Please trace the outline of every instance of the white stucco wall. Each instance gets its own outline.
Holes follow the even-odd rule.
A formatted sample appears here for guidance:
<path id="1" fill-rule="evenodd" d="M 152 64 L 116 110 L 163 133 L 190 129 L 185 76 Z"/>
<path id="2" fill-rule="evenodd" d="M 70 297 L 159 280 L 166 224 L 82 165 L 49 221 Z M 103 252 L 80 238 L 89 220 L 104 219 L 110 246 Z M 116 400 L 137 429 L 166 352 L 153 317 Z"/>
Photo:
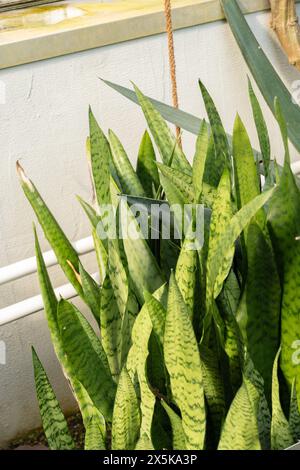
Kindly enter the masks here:
<path id="1" fill-rule="evenodd" d="M 85 158 L 85 141 L 88 131 L 87 110 L 90 103 L 103 129 L 112 127 L 122 140 L 131 158 L 135 161 L 139 144 L 145 125 L 140 110 L 100 82 L 98 76 L 126 85 L 133 79 L 145 93 L 164 101 L 169 101 L 170 92 L 166 40 L 163 35 L 142 39 L 42 62 L 0 71 L 0 80 L 6 85 L 6 104 L 0 104 L 0 267 L 34 254 L 32 230 L 33 214 L 19 187 L 15 172 L 15 160 L 20 159 L 72 241 L 90 234 L 88 224 L 74 196 L 77 193 L 89 199 L 89 180 Z M 200 116 L 205 115 L 197 83 L 200 76 L 213 95 L 228 132 L 232 130 L 235 115 L 237 110 L 250 131 L 253 143 L 257 145 L 247 94 L 247 69 L 227 24 L 218 22 L 176 32 L 175 36 L 180 104 L 183 109 Z M 32 374 L 30 345 L 34 344 L 46 368 L 65 409 L 71 409 L 74 405 L 53 353 L 43 314 L 42 312 L 0 328 L 0 340 L 5 341 L 7 349 L 7 365 L 0 365 L 0 445 L 17 435 L 40 424 Z M 293 81 L 299 79 L 299 74 L 289 66 L 268 26 L 269 14 L 261 13 L 248 16 L 249 23 L 286 84 L 290 86 Z M 39 293 L 35 275 L 0 287 L 0 308 Z M 262 102 L 271 133 L 273 152 L 280 160 L 282 149 L 277 127 L 270 112 Z M 194 137 L 184 133 L 184 146 L 189 156 L 193 155 Z M 65 280 L 55 267 L 51 272 L 55 286 Z M 87 267 L 93 269 L 93 257 L 88 256 Z M 43 240 L 43 248 L 48 247 Z"/>

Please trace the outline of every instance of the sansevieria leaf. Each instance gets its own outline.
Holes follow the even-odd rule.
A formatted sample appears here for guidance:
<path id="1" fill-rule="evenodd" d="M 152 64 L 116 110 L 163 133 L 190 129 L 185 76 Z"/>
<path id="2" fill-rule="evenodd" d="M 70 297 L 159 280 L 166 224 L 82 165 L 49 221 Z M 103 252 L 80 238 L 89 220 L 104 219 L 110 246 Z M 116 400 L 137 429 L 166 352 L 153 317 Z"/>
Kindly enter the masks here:
<path id="1" fill-rule="evenodd" d="M 146 196 L 150 198 L 155 197 L 157 191 L 159 186 L 159 177 L 157 168 L 156 163 L 156 158 L 155 153 L 151 139 L 149 135 L 148 131 L 145 131 L 140 146 L 138 156 L 136 172 L 143 187 L 146 193 Z"/>
<path id="2" fill-rule="evenodd" d="M 207 124 L 205 120 L 204 120 L 201 125 L 198 137 L 196 143 L 196 149 L 193 161 L 193 183 L 195 194 L 195 199 L 197 203 L 202 192 L 203 180 L 207 153 L 208 151 L 209 139 L 209 133 Z"/>
<path id="3" fill-rule="evenodd" d="M 119 239 L 108 239 L 108 252 L 109 256 L 108 259 L 109 275 L 111 282 L 114 294 L 118 307 L 121 317 L 123 317 L 126 309 L 128 298 L 128 292 L 129 292 L 127 275 L 124 267 L 122 262 L 119 245 Z"/>
<path id="4" fill-rule="evenodd" d="M 92 343 L 89 335 L 82 324 L 76 308 L 67 301 L 61 300 L 58 306 L 58 321 L 63 342 L 63 346 L 68 358 L 69 363 L 77 372 L 77 377 L 88 393 L 91 399 L 100 412 L 102 413 L 106 420 L 110 421 L 112 417 L 112 412 L 115 393 L 115 385 L 109 372 L 106 365 L 101 361 L 99 353 L 95 349 L 95 345 Z"/>
<path id="5" fill-rule="evenodd" d="M 139 406 L 134 387 L 127 370 L 123 367 L 119 380 L 116 394 L 113 414 L 112 431 L 112 450 L 133 450 L 138 439 L 140 427 L 140 415 Z"/>
<path id="6" fill-rule="evenodd" d="M 134 287 L 135 293 L 139 301 L 143 304 L 144 298 L 143 293 L 145 289 L 152 293 L 163 284 L 163 279 L 156 260 L 151 251 L 146 241 L 143 237 L 143 234 L 139 232 L 139 228 L 136 221 L 127 204 L 122 198 L 120 204 L 123 242 L 128 264 L 128 268 Z"/>
<path id="7" fill-rule="evenodd" d="M 165 325 L 166 311 L 163 306 L 153 295 L 146 291 L 144 294 L 145 299 L 145 303 L 155 332 L 161 344 L 163 344 L 164 333 Z"/>
<path id="8" fill-rule="evenodd" d="M 131 195 L 138 196 L 144 196 L 146 195 L 137 175 L 134 170 L 122 144 L 114 132 L 111 129 L 109 132 L 109 139 L 111 147 L 114 164 L 118 174 L 118 176 L 123 192 Z"/>
<path id="9" fill-rule="evenodd" d="M 99 206 L 111 203 L 110 202 L 110 170 L 111 152 L 109 144 L 103 132 L 99 126 L 90 107 L 89 112 L 90 142 L 91 162 L 93 178 L 96 194 L 97 201 Z"/>
<path id="10" fill-rule="evenodd" d="M 260 105 L 258 100 L 254 92 L 250 79 L 248 77 L 248 86 L 253 115 L 259 140 L 261 153 L 263 161 L 265 177 L 268 177 L 269 173 L 270 158 L 271 156 L 270 141 L 267 127 Z"/>
<path id="11" fill-rule="evenodd" d="M 74 248 L 67 238 L 56 220 L 41 197 L 31 180 L 29 180 L 19 162 L 17 162 L 17 169 L 23 190 L 35 213 L 47 239 L 55 253 L 57 259 L 65 274 L 76 290 L 79 295 L 83 297 L 82 289 L 73 270 L 68 263 L 69 260 L 78 273 L 79 267 L 79 258 Z"/>
<path id="12" fill-rule="evenodd" d="M 155 397 L 149 386 L 146 370 L 146 365 L 149 354 L 149 350 L 148 346 L 150 337 L 153 329 L 151 320 L 148 311 L 146 303 L 139 313 L 134 324 L 132 332 L 132 346 L 129 352 L 126 366 L 132 381 L 137 373 L 141 394 L 141 435 L 146 435 L 151 443 L 151 430 L 155 404 Z"/>
<path id="13" fill-rule="evenodd" d="M 223 380 L 221 372 L 219 359 L 216 353 L 216 347 L 212 349 L 201 343 L 200 350 L 201 365 L 202 371 L 204 392 L 211 421 L 214 444 L 217 445 L 220 435 L 221 427 L 224 420 L 226 411 L 225 396 L 225 392 Z"/>
<path id="14" fill-rule="evenodd" d="M 277 114 L 282 132 L 285 149 L 286 153 L 284 166 L 279 183 L 270 201 L 268 213 L 268 219 L 270 232 L 274 248 L 282 289 L 281 314 L 281 350 L 280 365 L 289 386 L 291 388 L 294 377 L 297 377 L 297 386 L 299 385 L 300 373 L 300 363 L 297 356 L 297 349 L 299 349 L 300 329 L 299 317 L 300 303 L 299 285 L 300 281 L 300 244 L 297 238 L 300 233 L 300 194 L 290 167 L 287 138 L 287 131 L 282 118 L 280 110 L 277 103 Z"/>
<path id="15" fill-rule="evenodd" d="M 80 382 L 77 380 L 76 375 L 77 372 L 68 361 L 64 349 L 58 322 L 57 317 L 57 307 L 58 303 L 48 274 L 46 268 L 35 230 L 35 246 L 37 265 L 37 269 L 40 287 L 44 305 L 45 312 L 51 337 L 55 352 L 62 367 L 63 371 L 70 383 L 81 412 L 85 426 L 89 423 L 92 417 L 98 422 L 102 419 L 99 412 L 95 407 L 88 394 Z"/>
<path id="16" fill-rule="evenodd" d="M 289 425 L 295 442 L 300 440 L 300 414 L 297 397 L 297 393 L 296 380 L 294 380 L 292 384 L 290 401 L 289 418 Z"/>
<path id="17" fill-rule="evenodd" d="M 162 400 L 161 403 L 167 414 L 171 422 L 172 432 L 173 450 L 185 450 L 186 448 L 186 440 L 182 425 L 182 421 L 180 417 L 175 412 L 166 402 Z"/>
<path id="18" fill-rule="evenodd" d="M 214 286 L 214 297 L 217 297 L 228 274 L 230 267 L 229 259 L 230 261 L 232 258 L 232 246 L 242 231 L 261 207 L 266 203 L 273 193 L 275 189 L 271 189 L 266 192 L 258 196 L 246 205 L 232 217 L 231 221 L 224 233 L 219 236 L 216 248 L 215 255 L 211 260 L 208 270 L 209 282 L 211 286 Z"/>
<path id="19" fill-rule="evenodd" d="M 84 443 L 85 450 L 105 450 L 106 448 L 105 443 L 105 439 L 103 435 L 101 427 L 99 425 L 98 421 L 94 418 L 92 418 L 88 424 L 86 428 L 85 441 L 85 445 Z"/>
<path id="20" fill-rule="evenodd" d="M 175 138 L 172 134 L 167 124 L 161 116 L 160 114 L 147 97 L 135 86 L 135 92 L 148 124 L 163 161 L 167 166 L 172 158 L 172 166 L 191 175 L 191 168 L 189 163 Z"/>
<path id="21" fill-rule="evenodd" d="M 272 391 L 272 410 L 271 433 L 271 448 L 274 450 L 284 450 L 295 442 L 292 435 L 292 431 L 288 422 L 283 412 L 280 400 L 280 393 L 278 375 L 278 362 L 280 354 L 280 349 L 277 354 L 275 359 L 273 368 Z"/>
<path id="22" fill-rule="evenodd" d="M 58 402 L 44 369 L 34 349 L 32 349 L 33 362 L 37 396 L 45 434 L 49 445 L 52 450 L 66 450 L 73 449 L 75 446 L 69 431 L 67 423 Z"/>
<path id="23" fill-rule="evenodd" d="M 202 95 L 208 116 L 211 127 L 214 144 L 215 158 L 214 165 L 217 177 L 216 184 L 217 184 L 223 173 L 225 167 L 230 168 L 230 152 L 227 137 L 221 120 L 212 98 L 211 97 L 203 83 L 199 79 L 199 84 Z"/>
<path id="24" fill-rule="evenodd" d="M 100 298 L 101 292 L 100 287 L 97 283 L 87 272 L 84 268 L 81 262 L 79 262 L 79 274 L 83 291 L 84 297 L 87 304 L 90 308 L 93 315 L 98 324 L 99 322 Z"/>
<path id="25" fill-rule="evenodd" d="M 257 392 L 255 407 L 253 405 L 250 394 L 253 390 L 251 387 L 252 384 L 244 376 L 244 380 L 233 401 L 228 412 L 222 431 L 220 441 L 218 446 L 218 450 L 260 450 L 261 446 L 259 438 L 259 433 L 257 419 L 257 412 L 259 400 L 259 396 Z"/>
<path id="26" fill-rule="evenodd" d="M 205 425 L 206 421 L 205 414 L 204 395 L 200 357 L 197 343 L 188 311 L 176 282 L 174 274 L 172 274 L 170 281 L 167 315 L 166 318 L 164 340 L 164 354 L 167 369 L 169 373 L 173 397 L 181 412 L 183 429 L 186 437 L 186 445 L 188 450 L 200 450 L 204 448 L 205 432 Z"/>
<path id="27" fill-rule="evenodd" d="M 121 342 L 122 320 L 114 294 L 111 282 L 110 277 L 106 276 L 102 287 L 101 296 L 101 303 L 99 315 L 100 317 L 100 324 L 102 344 L 105 351 L 113 378 L 116 378 L 119 374 L 120 370 L 121 352 Z"/>
<path id="28" fill-rule="evenodd" d="M 254 362 L 255 366 L 262 375 L 265 383 L 265 389 L 270 402 L 272 376 L 271 371 L 275 356 L 278 349 L 281 290 L 274 254 L 266 223 L 266 216 L 264 210 L 260 209 L 245 229 L 242 238 L 242 246 L 244 251 L 245 289 L 245 298 L 247 313 L 247 327 L 246 325 L 249 352 Z M 245 128 L 239 116 L 237 116 L 234 124 L 233 143 L 233 152 L 235 183 L 238 209 L 240 209 L 260 194 L 259 179 L 249 138 Z"/>
<path id="29" fill-rule="evenodd" d="M 192 321 L 194 312 L 196 296 L 196 290 L 197 276 L 199 276 L 198 263 L 198 253 L 196 247 L 197 240 L 192 238 L 191 233 L 193 229 L 193 223 L 191 222 L 188 232 L 182 246 L 177 262 L 175 274 L 175 277 L 185 303 L 190 311 L 190 317 Z"/>
<path id="30" fill-rule="evenodd" d="M 233 215 L 231 199 L 231 186 L 230 175 L 227 168 L 225 168 L 220 180 L 214 201 L 210 223 L 209 243 L 209 247 L 207 259 L 207 268 L 208 276 L 210 275 L 210 266 L 213 262 L 216 256 L 219 241 L 222 236 L 230 224 Z M 210 282 L 210 277 L 208 277 L 207 283 L 207 307 L 209 311 L 213 295 L 214 287 Z M 224 265 L 224 271 L 228 272 L 230 268 L 234 251 L 234 241 L 231 247 L 227 254 L 228 255 L 227 266 Z M 224 278 L 219 280 L 223 284 Z"/>

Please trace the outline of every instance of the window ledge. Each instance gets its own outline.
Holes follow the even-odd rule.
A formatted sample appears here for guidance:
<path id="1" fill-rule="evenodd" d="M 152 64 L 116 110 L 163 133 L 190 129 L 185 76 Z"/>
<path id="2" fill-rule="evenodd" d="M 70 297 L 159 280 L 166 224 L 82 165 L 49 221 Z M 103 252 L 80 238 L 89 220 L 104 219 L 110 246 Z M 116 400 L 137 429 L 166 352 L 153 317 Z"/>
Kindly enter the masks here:
<path id="1" fill-rule="evenodd" d="M 0 14 L 0 69 L 50 58 L 112 44 L 160 33 L 165 31 L 165 22 L 162 4 L 162 0 L 128 0 L 99 3 L 85 3 L 70 0 L 69 2 L 31 8 Z M 219 0 L 172 0 L 174 30 L 219 20 L 224 18 Z M 240 0 L 245 13 L 269 9 L 269 0 Z"/>

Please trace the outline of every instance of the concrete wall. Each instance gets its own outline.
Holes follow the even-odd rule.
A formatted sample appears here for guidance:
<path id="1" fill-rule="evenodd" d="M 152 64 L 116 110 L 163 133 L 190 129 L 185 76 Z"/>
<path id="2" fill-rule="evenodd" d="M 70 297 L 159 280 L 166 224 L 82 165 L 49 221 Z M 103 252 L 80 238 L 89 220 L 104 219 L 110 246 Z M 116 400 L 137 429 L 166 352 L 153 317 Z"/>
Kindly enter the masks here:
<path id="1" fill-rule="evenodd" d="M 15 172 L 15 161 L 19 158 L 72 241 L 90 234 L 88 224 L 74 196 L 79 194 L 88 199 L 90 194 L 88 173 L 85 158 L 85 141 L 88 131 L 87 110 L 90 103 L 104 130 L 112 127 L 122 140 L 131 158 L 135 161 L 139 143 L 145 124 L 139 109 L 109 89 L 98 80 L 99 75 L 127 86 L 133 79 L 145 93 L 164 101 L 170 101 L 170 92 L 166 40 L 163 35 L 142 39 L 42 62 L 0 71 L 0 80 L 6 84 L 6 104 L 0 104 L 0 267 L 34 254 L 32 230 L 33 214 L 19 187 Z M 180 104 L 183 109 L 200 116 L 205 115 L 196 80 L 201 77 L 215 99 L 227 130 L 231 131 L 237 110 L 250 131 L 253 144 L 257 145 L 247 94 L 247 69 L 227 24 L 218 22 L 175 32 L 175 37 Z M 0 367 L 0 445 L 17 435 L 40 424 L 32 376 L 30 345 L 34 344 L 46 368 L 65 409 L 70 410 L 74 405 L 53 353 L 42 312 L 0 328 L 0 340 L 5 341 L 7 349 L 7 364 Z M 248 21 L 284 81 L 289 86 L 300 77 L 287 63 L 269 27 L 269 14 L 262 13 L 249 16 Z M 0 308 L 38 293 L 36 275 L 0 287 Z M 262 103 L 272 136 L 272 153 L 282 160 L 282 147 L 275 122 L 266 106 Z M 184 147 L 189 157 L 193 155 L 194 137 L 184 133 Z M 51 272 L 54 284 L 58 285 L 65 280 L 55 267 Z M 93 256 L 88 256 L 86 266 L 93 270 Z M 48 248 L 43 239 L 42 248 Z"/>

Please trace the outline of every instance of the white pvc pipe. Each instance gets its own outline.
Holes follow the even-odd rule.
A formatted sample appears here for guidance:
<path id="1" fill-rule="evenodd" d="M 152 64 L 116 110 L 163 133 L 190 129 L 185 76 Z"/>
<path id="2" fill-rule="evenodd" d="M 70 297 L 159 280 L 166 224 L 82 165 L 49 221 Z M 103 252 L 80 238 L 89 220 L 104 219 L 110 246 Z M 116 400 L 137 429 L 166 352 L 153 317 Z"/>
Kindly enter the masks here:
<path id="1" fill-rule="evenodd" d="M 37 270 L 36 257 L 31 257 L 1 268 L 0 269 L 0 285 L 10 282 L 36 272 Z M 73 247 L 77 251 L 78 255 L 86 254 L 94 250 L 93 236 L 91 236 L 72 243 Z M 44 260 L 47 267 L 53 266 L 57 264 L 57 260 L 53 250 L 43 253 Z"/>
<path id="2" fill-rule="evenodd" d="M 4 308 L 0 309 L 0 326 L 4 325 L 37 312 L 43 310 L 44 307 L 43 302 L 42 295 L 38 295 L 27 299 Z M 77 296 L 77 292 L 71 284 L 66 284 L 54 289 L 56 296 L 58 300 L 61 298 L 68 300 Z M 95 272 L 92 276 L 95 280 L 99 282 L 99 274 Z"/>

